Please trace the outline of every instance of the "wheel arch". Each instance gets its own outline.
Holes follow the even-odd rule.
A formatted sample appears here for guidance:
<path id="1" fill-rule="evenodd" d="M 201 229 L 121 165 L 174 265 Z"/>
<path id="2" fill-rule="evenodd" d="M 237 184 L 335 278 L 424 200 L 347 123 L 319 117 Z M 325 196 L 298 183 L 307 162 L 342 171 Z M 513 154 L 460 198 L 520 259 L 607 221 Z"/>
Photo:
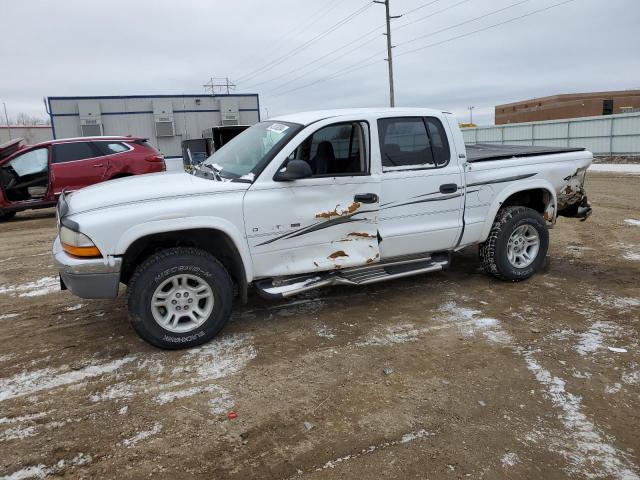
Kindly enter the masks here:
<path id="1" fill-rule="evenodd" d="M 226 225 L 220 222 L 213 224 L 209 221 L 194 221 L 191 217 L 188 223 L 181 219 L 173 219 L 170 223 L 160 222 L 153 222 L 136 226 L 124 233 L 118 245 L 117 250 L 123 256 L 123 266 L 121 276 L 121 282 L 127 283 L 137 265 L 150 255 L 160 250 L 177 246 L 190 246 L 204 250 L 215 256 L 226 268 L 234 281 L 243 300 L 246 299 L 248 283 L 253 280 L 253 268 L 247 245 L 242 235 L 231 225 Z"/>
<path id="2" fill-rule="evenodd" d="M 487 239 L 499 210 L 505 206 L 523 206 L 531 208 L 537 211 L 542 215 L 548 227 L 552 227 L 555 223 L 557 212 L 557 198 L 555 190 L 551 184 L 545 180 L 540 179 L 527 182 L 511 185 L 501 191 L 500 193 L 493 201 L 486 220 L 482 233 L 480 241 L 482 242 Z"/>

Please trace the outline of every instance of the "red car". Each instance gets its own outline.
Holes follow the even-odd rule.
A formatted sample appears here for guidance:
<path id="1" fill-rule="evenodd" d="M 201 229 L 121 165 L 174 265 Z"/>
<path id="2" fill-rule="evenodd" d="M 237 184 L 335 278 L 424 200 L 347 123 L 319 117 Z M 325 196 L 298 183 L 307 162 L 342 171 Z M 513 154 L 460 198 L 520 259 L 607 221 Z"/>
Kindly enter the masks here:
<path id="1" fill-rule="evenodd" d="M 143 138 L 129 137 L 103 136 L 53 140 L 29 146 L 21 145 L 21 139 L 16 140 L 0 145 L 0 221 L 10 219 L 19 211 L 54 206 L 62 190 L 72 191 L 107 180 L 134 175 L 164 171 L 166 168 L 163 155 Z"/>

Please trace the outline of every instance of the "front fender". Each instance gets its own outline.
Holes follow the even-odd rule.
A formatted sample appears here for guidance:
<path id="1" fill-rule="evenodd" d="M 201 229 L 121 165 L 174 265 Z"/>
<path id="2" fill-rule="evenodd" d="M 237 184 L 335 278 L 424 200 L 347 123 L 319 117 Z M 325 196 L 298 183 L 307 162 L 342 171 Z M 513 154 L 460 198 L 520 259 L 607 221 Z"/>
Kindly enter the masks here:
<path id="1" fill-rule="evenodd" d="M 551 183 L 543 178 L 523 181 L 510 185 L 505 188 L 495 197 L 487 214 L 483 230 L 481 235 L 480 242 L 484 242 L 488 237 L 498 211 L 509 197 L 517 193 L 528 190 L 538 189 L 542 189 L 548 192 L 550 201 L 545 206 L 544 218 L 548 225 L 554 225 L 557 214 L 557 197 L 555 189 Z"/>
<path id="2" fill-rule="evenodd" d="M 116 252 L 121 255 L 125 253 L 130 246 L 137 240 L 146 236 L 176 231 L 195 229 L 206 229 L 217 230 L 227 235 L 235 245 L 241 257 L 247 281 L 250 282 L 253 280 L 253 265 L 247 242 L 244 233 L 240 231 L 233 223 L 220 217 L 198 216 L 193 216 L 176 218 L 172 217 L 157 219 L 135 225 L 131 227 L 122 234 L 119 239 L 116 248 Z"/>

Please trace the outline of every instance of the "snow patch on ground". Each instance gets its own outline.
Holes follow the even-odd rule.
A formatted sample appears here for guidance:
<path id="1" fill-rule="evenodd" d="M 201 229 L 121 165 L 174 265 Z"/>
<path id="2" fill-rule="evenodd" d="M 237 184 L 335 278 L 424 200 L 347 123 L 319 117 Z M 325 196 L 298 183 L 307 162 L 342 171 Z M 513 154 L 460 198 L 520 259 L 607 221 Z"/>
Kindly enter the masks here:
<path id="1" fill-rule="evenodd" d="M 417 341 L 423 335 L 430 332 L 452 327 L 447 325 L 421 327 L 417 327 L 413 324 L 403 324 L 386 327 L 382 333 L 374 334 L 370 335 L 367 339 L 356 343 L 356 346 L 362 347 L 371 346 L 385 346 Z"/>
<path id="2" fill-rule="evenodd" d="M 317 336 L 328 339 L 332 339 L 336 337 L 336 336 L 333 329 L 331 329 L 325 325 L 317 325 L 313 328 Z"/>
<path id="3" fill-rule="evenodd" d="M 205 386 L 196 386 L 180 390 L 162 392 L 155 397 L 155 402 L 161 405 L 167 404 L 179 399 L 187 398 L 196 395 L 209 392 L 215 392 L 221 390 L 221 388 L 215 385 L 209 385 Z"/>
<path id="4" fill-rule="evenodd" d="M 501 463 L 504 468 L 508 468 L 513 466 L 520 462 L 519 458 L 517 454 L 512 452 L 509 452 L 504 455 L 501 459 Z"/>
<path id="5" fill-rule="evenodd" d="M 51 466 L 47 466 L 43 464 L 33 466 L 29 466 L 15 472 L 10 475 L 3 477 L 3 480 L 20 480 L 36 478 L 44 478 L 50 475 L 54 475 L 62 472 L 67 466 L 81 466 L 90 463 L 92 460 L 92 456 L 79 453 L 72 459 L 67 461 L 63 459 Z"/>
<path id="6" fill-rule="evenodd" d="M 605 393 L 609 394 L 613 394 L 617 393 L 621 390 L 622 386 L 620 383 L 616 383 L 612 385 L 607 385 L 605 388 Z"/>
<path id="7" fill-rule="evenodd" d="M 59 278 L 56 276 L 51 276 L 49 277 L 45 277 L 35 281 L 16 285 L 0 286 L 0 294 L 23 297 L 32 297 L 45 295 L 59 291 L 60 287 Z"/>
<path id="8" fill-rule="evenodd" d="M 200 380 L 208 380 L 217 379 L 237 372 L 244 368 L 248 363 L 256 357 L 256 351 L 254 346 L 248 342 L 249 337 L 246 335 L 232 335 L 211 342 L 203 346 L 196 348 L 187 351 L 186 359 L 186 363 L 190 365 L 195 365 L 196 372 Z"/>
<path id="9" fill-rule="evenodd" d="M 70 370 L 68 366 L 61 367 L 56 369 L 52 368 L 47 368 L 29 372 L 23 372 L 7 378 L 0 379 L 0 401 L 3 401 L 22 396 L 29 395 L 61 386 L 77 383 L 87 379 L 114 372 L 124 365 L 135 360 L 136 356 L 129 356 L 124 358 L 101 364 L 92 365 L 76 370 Z"/>
<path id="10" fill-rule="evenodd" d="M 573 348 L 581 355 L 585 355 L 593 353 L 604 347 L 604 343 L 606 339 L 612 337 L 616 338 L 622 335 L 622 329 L 618 326 L 611 322 L 600 321 L 592 324 L 588 331 L 579 334 L 579 343 Z"/>
<path id="11" fill-rule="evenodd" d="M 159 433 L 162 429 L 162 425 L 159 423 L 155 423 L 153 427 L 149 430 L 139 432 L 135 435 L 127 439 L 123 440 L 122 445 L 128 448 L 135 446 L 139 442 Z"/>
<path id="12" fill-rule="evenodd" d="M 513 339 L 508 333 L 502 329 L 501 323 L 497 319 L 488 317 L 478 317 L 481 313 L 480 311 L 460 306 L 453 302 L 449 302 L 440 307 L 440 312 L 446 315 L 443 320 L 448 323 L 450 322 L 456 324 L 459 328 L 464 336 L 471 337 L 481 334 L 488 340 L 493 343 L 505 345 L 513 343 Z"/>
<path id="13" fill-rule="evenodd" d="M 20 426 L 7 429 L 0 433 L 0 442 L 12 440 L 17 439 L 23 439 L 32 436 L 36 434 L 34 426 L 28 426 L 26 427 Z"/>
<path id="14" fill-rule="evenodd" d="M 221 396 L 209 400 L 210 413 L 214 415 L 222 415 L 233 408 L 234 402 L 227 390 L 221 389 Z"/>
<path id="15" fill-rule="evenodd" d="M 80 309 L 85 306 L 87 305 L 85 304 L 80 303 L 73 306 L 71 306 L 65 309 L 65 311 L 69 312 L 76 311 Z"/>
<path id="16" fill-rule="evenodd" d="M 636 480 L 640 478 L 635 472 L 633 463 L 627 454 L 608 443 L 606 437 L 587 417 L 582 411 L 581 397 L 566 391 L 566 382 L 559 377 L 555 377 L 535 360 L 531 352 L 526 352 L 524 356 L 527 367 L 545 389 L 545 394 L 556 408 L 560 410 L 559 418 L 570 436 L 568 441 L 564 443 L 564 456 L 571 465 L 570 473 L 589 478 L 613 478 L 629 480 Z"/>
<path id="17" fill-rule="evenodd" d="M 125 398 L 130 398 L 133 394 L 132 388 L 134 387 L 130 384 L 124 383 L 117 383 L 106 388 L 102 393 L 94 394 L 89 397 L 92 402 L 96 402 L 109 400 L 113 400 Z"/>
<path id="18" fill-rule="evenodd" d="M 315 468 L 315 471 L 320 471 L 328 469 L 333 469 L 340 464 L 349 460 L 352 460 L 365 455 L 390 447 L 409 443 L 419 439 L 425 438 L 434 435 L 426 430 L 419 430 L 405 434 L 399 439 L 382 443 L 377 445 L 373 445 L 363 449 L 355 453 L 341 457 L 328 461 L 323 465 Z M 300 469 L 298 473 L 304 473 Z"/>

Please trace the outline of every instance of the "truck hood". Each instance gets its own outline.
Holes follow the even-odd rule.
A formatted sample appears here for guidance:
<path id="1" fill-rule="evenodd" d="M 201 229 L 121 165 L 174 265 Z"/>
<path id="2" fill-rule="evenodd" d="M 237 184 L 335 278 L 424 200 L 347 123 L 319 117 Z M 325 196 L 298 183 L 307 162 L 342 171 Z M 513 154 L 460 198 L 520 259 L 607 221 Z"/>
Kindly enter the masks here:
<path id="1" fill-rule="evenodd" d="M 186 196 L 213 194 L 227 192 L 245 191 L 250 185 L 249 183 L 222 181 L 201 178 L 184 172 L 161 172 L 163 173 L 148 174 L 113 180 L 93 185 L 70 194 L 66 197 L 68 203 L 70 215 L 95 210 L 155 200 L 176 198 Z"/>

